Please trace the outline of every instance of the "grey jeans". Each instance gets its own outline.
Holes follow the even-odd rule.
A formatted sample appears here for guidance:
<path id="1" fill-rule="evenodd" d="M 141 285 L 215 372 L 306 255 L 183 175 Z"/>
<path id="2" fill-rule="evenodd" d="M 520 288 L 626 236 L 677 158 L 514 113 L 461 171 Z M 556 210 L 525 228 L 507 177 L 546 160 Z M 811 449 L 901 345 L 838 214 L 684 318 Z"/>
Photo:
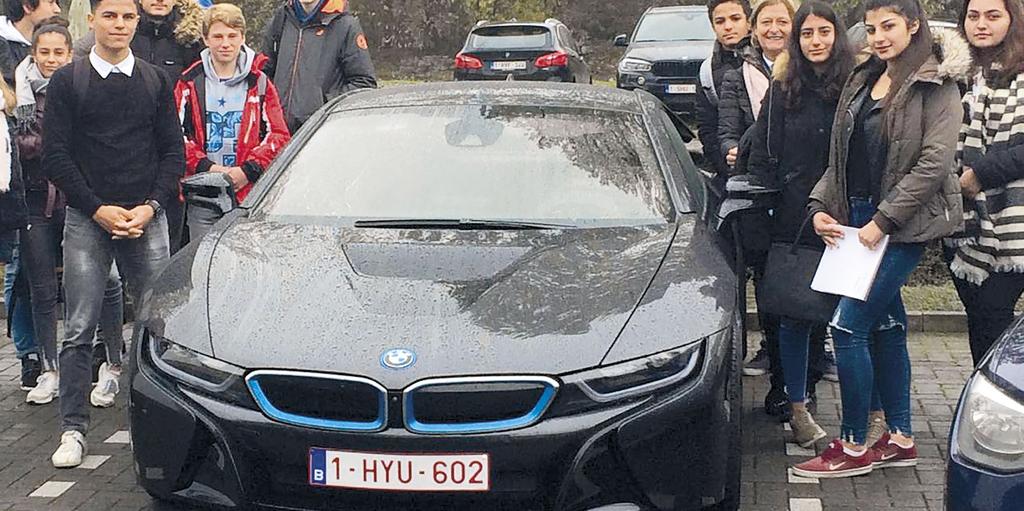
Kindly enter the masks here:
<path id="1" fill-rule="evenodd" d="M 115 240 L 90 217 L 70 206 L 66 211 L 63 248 L 64 268 L 64 284 L 66 300 L 65 337 L 59 356 L 60 378 L 60 408 L 63 431 L 74 430 L 86 434 L 89 423 L 88 395 L 90 391 L 93 337 L 101 317 L 105 286 L 113 260 L 116 264 L 128 287 L 128 291 L 137 299 L 147 283 L 166 263 L 169 257 L 168 222 L 162 213 L 155 217 L 145 229 L 145 233 L 137 239 Z M 108 354 L 121 354 L 120 335 L 108 338 Z"/>
<path id="2" fill-rule="evenodd" d="M 190 241 L 194 241 L 199 239 L 207 233 L 212 227 L 218 221 L 223 217 L 223 214 L 208 208 L 189 204 L 187 207 L 187 222 Z"/>

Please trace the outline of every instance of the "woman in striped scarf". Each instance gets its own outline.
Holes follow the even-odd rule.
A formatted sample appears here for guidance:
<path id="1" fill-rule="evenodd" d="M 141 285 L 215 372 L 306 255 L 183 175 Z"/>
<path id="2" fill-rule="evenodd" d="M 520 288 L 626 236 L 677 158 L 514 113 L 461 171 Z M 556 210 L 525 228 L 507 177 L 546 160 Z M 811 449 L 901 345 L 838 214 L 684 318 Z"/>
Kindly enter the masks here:
<path id="1" fill-rule="evenodd" d="M 1024 9 L 1020 0 L 966 0 L 960 18 L 960 29 L 968 40 L 978 68 L 971 87 L 964 98 L 965 120 L 961 131 L 958 155 L 962 166 L 961 185 L 965 199 L 965 233 L 947 240 L 947 245 L 955 248 L 950 266 L 958 293 L 965 307 L 968 318 L 970 347 L 974 363 L 978 363 L 1001 333 L 1012 321 L 1015 304 L 1024 292 Z"/>

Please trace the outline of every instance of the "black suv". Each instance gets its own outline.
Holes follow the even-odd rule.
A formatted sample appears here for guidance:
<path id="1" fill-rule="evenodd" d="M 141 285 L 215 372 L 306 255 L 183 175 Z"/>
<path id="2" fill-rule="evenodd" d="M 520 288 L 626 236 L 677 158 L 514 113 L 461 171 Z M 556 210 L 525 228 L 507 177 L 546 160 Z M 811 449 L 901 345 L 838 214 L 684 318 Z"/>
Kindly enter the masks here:
<path id="1" fill-rule="evenodd" d="M 643 88 L 658 97 L 674 112 L 684 114 L 693 113 L 697 89 L 699 85 L 699 72 L 702 62 L 712 54 L 715 38 L 706 7 L 700 6 L 650 7 L 640 19 L 631 37 L 624 34 L 615 37 L 615 46 L 628 47 L 617 67 L 617 87 L 625 89 Z"/>
<path id="2" fill-rule="evenodd" d="M 569 29 L 557 19 L 549 19 L 543 22 L 503 22 L 497 23 L 479 22 L 470 33 L 463 48 L 455 58 L 454 80 L 517 80 L 592 83 L 590 69 L 584 59 L 588 49 L 578 45 Z"/>

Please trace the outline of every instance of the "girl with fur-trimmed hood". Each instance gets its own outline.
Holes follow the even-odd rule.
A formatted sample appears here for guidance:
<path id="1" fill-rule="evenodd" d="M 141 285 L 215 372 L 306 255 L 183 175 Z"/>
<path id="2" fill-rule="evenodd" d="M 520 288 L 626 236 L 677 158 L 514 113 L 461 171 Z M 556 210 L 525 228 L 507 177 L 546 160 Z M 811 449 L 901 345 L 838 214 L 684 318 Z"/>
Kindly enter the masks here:
<path id="1" fill-rule="evenodd" d="M 965 0 L 958 25 L 971 44 L 971 51 L 978 66 L 970 88 L 963 99 L 967 115 L 961 129 L 958 159 L 962 167 L 960 180 L 965 198 L 965 233 L 950 240 L 947 244 L 956 247 L 951 263 L 954 283 L 967 312 L 970 348 L 974 364 L 978 363 L 994 342 L 1013 320 L 1015 304 L 1024 292 L 1024 248 L 1020 240 L 1024 225 L 1019 219 L 1024 213 L 1024 70 L 1024 8 L 1019 0 Z"/>
<path id="2" fill-rule="evenodd" d="M 832 247 L 843 234 L 842 226 L 856 227 L 857 242 L 874 251 L 888 234 L 889 242 L 866 300 L 842 297 L 831 322 L 839 370 L 842 405 L 841 433 L 820 456 L 795 466 L 794 473 L 804 477 L 849 477 L 891 466 L 913 466 L 918 463 L 910 417 L 910 361 L 907 350 L 907 318 L 899 291 L 923 256 L 926 243 L 958 233 L 963 225 L 959 180 L 954 165 L 957 138 L 963 114 L 957 81 L 965 79 L 972 64 L 966 43 L 954 31 L 936 31 L 934 38 L 919 0 L 867 0 L 865 21 L 872 58 L 855 68 L 840 97 L 833 126 L 828 169 L 809 197 L 815 231 Z M 889 429 L 876 443 L 867 446 L 868 417 L 873 390 L 877 390 Z"/>

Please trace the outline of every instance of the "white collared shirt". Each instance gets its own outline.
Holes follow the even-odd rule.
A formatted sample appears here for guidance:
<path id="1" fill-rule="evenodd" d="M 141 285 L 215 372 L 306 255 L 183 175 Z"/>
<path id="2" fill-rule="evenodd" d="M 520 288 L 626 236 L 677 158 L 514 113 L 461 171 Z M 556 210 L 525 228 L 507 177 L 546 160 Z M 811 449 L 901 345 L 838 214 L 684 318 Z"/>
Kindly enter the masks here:
<path id="1" fill-rule="evenodd" d="M 89 59 L 92 66 L 100 76 L 101 78 L 106 79 L 112 73 L 121 73 L 131 78 L 135 65 L 135 58 L 130 49 L 127 57 L 119 63 L 112 64 L 104 60 L 98 55 L 94 46 L 89 55 Z"/>

